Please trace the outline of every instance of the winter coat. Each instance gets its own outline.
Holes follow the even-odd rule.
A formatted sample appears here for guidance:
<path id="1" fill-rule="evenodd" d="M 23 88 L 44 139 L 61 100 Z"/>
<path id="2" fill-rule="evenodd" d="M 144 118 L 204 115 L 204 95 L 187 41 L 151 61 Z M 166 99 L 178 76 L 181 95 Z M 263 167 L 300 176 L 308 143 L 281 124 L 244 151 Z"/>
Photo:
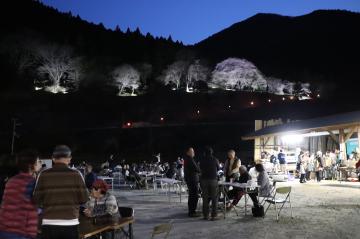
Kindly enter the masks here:
<path id="1" fill-rule="evenodd" d="M 27 173 L 20 173 L 9 180 L 6 185 L 2 203 L 0 211 L 0 232 L 4 232 L 20 236 L 32 238 L 36 238 L 37 233 L 38 219 L 38 215 L 37 208 L 35 204 L 32 200 L 32 196 L 35 183 L 35 178 Z"/>
<path id="2" fill-rule="evenodd" d="M 259 187 L 260 185 L 259 192 L 259 196 L 268 196 L 270 193 L 272 189 L 272 185 L 270 183 L 269 178 L 266 172 L 264 171 L 262 172 L 260 172 L 257 179 L 258 183 Z"/>

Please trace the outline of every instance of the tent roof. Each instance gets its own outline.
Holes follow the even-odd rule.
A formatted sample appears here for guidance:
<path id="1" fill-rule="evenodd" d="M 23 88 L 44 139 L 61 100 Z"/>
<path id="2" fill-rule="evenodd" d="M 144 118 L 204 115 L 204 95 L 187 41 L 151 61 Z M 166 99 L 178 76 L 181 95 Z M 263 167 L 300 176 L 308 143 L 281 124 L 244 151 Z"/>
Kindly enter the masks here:
<path id="1" fill-rule="evenodd" d="M 260 137 L 267 137 L 280 135 L 292 133 L 303 133 L 318 132 L 358 126 L 360 125 L 360 110 L 351 112 L 310 119 L 298 121 L 291 122 L 279 125 L 272 126 L 266 127 L 251 133 L 241 138 L 244 140 L 249 140 L 254 139 Z"/>

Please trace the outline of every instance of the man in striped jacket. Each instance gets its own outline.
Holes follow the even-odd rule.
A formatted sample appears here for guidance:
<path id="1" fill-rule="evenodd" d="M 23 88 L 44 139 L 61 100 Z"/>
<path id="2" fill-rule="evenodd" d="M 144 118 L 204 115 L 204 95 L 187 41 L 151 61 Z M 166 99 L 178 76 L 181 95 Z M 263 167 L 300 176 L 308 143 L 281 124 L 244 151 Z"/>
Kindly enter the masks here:
<path id="1" fill-rule="evenodd" d="M 71 169 L 68 166 L 71 160 L 71 151 L 69 147 L 64 145 L 60 145 L 55 148 L 52 156 L 54 164 L 52 168 L 42 171 L 39 176 L 35 186 L 34 195 L 34 199 L 39 206 L 43 208 L 42 223 L 42 238 L 47 239 L 55 239 L 59 238 L 74 239 L 78 239 L 79 211 L 79 207 L 88 200 L 88 192 L 83 178 L 79 171 Z"/>

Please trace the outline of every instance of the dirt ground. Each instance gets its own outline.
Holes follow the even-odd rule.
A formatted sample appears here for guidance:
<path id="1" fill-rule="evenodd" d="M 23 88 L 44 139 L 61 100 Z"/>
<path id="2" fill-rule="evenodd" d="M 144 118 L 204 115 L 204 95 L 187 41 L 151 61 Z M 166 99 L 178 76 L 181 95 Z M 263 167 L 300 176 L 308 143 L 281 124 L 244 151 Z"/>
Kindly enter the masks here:
<path id="1" fill-rule="evenodd" d="M 224 220 L 219 211 L 220 221 L 205 221 L 201 218 L 187 218 L 187 196 L 184 192 L 181 204 L 177 194 L 173 193 L 170 204 L 164 192 L 156 192 L 152 190 L 142 191 L 137 190 L 129 191 L 115 191 L 120 205 L 133 207 L 135 211 L 134 235 L 136 239 L 150 238 L 153 226 L 173 220 L 173 228 L 168 238 L 195 238 L 199 239 L 206 238 L 261 238 L 272 239 L 291 238 L 298 239 L 307 238 L 326 239 L 349 238 L 353 239 L 360 238 L 360 183 L 340 182 L 335 181 L 309 182 L 302 184 L 297 181 L 278 183 L 278 187 L 288 185 L 292 186 L 291 198 L 293 210 L 293 220 L 287 207 L 281 214 L 279 222 L 276 221 L 274 209 L 270 208 L 265 218 L 254 218 L 251 214 L 251 205 L 248 206 L 248 215 L 244 216 L 244 198 L 238 203 L 238 216 L 232 210 Z"/>

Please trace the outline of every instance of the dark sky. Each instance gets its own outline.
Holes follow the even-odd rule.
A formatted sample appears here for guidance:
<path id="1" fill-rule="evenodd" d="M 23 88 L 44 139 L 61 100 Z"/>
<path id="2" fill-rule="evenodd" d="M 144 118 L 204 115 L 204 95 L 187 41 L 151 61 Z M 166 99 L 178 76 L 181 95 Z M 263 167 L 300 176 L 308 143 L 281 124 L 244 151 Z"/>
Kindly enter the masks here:
<path id="1" fill-rule="evenodd" d="M 42 2 L 65 12 L 71 11 L 74 15 L 78 14 L 84 19 L 96 23 L 102 22 L 107 28 L 113 28 L 118 24 L 123 31 L 128 27 L 132 29 L 140 28 L 141 32 L 145 34 L 148 32 L 155 36 L 167 36 L 171 35 L 174 40 L 182 41 L 186 44 L 192 44 L 202 40 L 215 33 L 235 23 L 245 19 L 257 13 L 275 13 L 292 16 L 302 15 L 318 9 L 343 9 L 360 12 L 360 0 L 43 0 Z"/>

